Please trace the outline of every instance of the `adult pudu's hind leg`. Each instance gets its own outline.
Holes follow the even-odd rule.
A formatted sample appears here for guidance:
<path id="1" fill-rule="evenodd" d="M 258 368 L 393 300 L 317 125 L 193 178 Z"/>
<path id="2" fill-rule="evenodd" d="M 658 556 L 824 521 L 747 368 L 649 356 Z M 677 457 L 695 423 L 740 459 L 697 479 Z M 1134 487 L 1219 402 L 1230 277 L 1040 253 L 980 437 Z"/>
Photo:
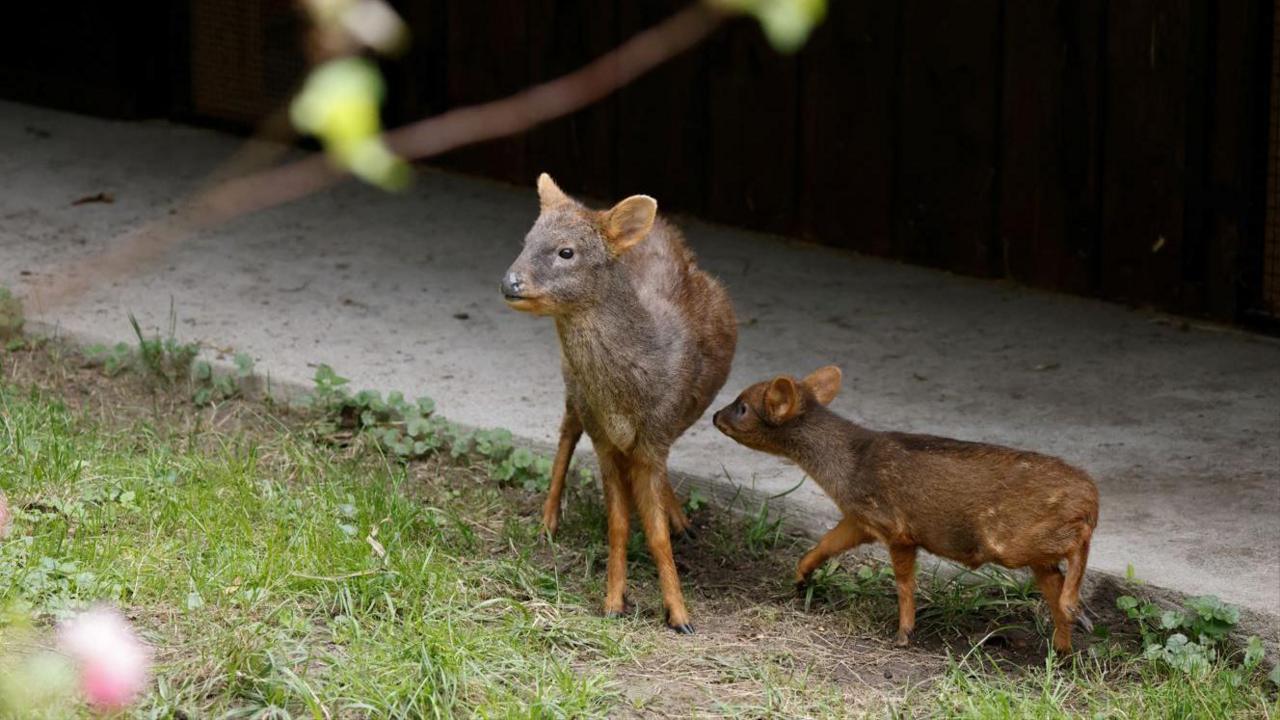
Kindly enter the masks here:
<path id="1" fill-rule="evenodd" d="M 1060 653 L 1070 652 L 1071 644 L 1071 618 L 1062 610 L 1061 599 L 1064 577 L 1058 566 L 1056 564 L 1045 566 L 1034 566 L 1032 571 L 1038 586 L 1050 611 L 1054 627 L 1052 643 L 1055 650 Z"/>
<path id="2" fill-rule="evenodd" d="M 797 566 L 795 581 L 798 587 L 803 587 L 813 572 L 819 568 L 830 558 L 851 548 L 866 542 L 871 539 L 865 532 L 860 524 L 848 518 L 844 518 L 821 538 L 817 545 L 802 557 Z"/>
<path id="3" fill-rule="evenodd" d="M 688 634 L 693 632 L 685 605 L 670 541 L 669 517 L 665 506 L 663 488 L 668 484 L 665 454 L 657 457 L 633 456 L 631 460 L 630 477 L 633 498 L 642 523 L 650 551 L 656 566 L 663 601 L 667 615 L 666 620 L 668 627 L 682 634 Z"/>
<path id="4" fill-rule="evenodd" d="M 668 479 L 662 486 L 662 502 L 669 520 L 671 532 L 676 535 L 687 535 L 691 528 L 691 524 L 683 510 L 682 505 L 675 493 Z"/>
<path id="5" fill-rule="evenodd" d="M 630 532 L 630 494 L 624 474 L 627 470 L 626 460 L 615 449 L 598 452 L 607 517 L 608 555 L 604 611 L 607 616 L 616 616 L 625 612 L 625 596 L 627 565 L 626 555 Z"/>
<path id="6" fill-rule="evenodd" d="M 565 479 L 577 444 L 583 432 L 583 427 L 575 411 L 567 406 L 560 430 L 560 437 L 553 465 L 548 493 L 543 510 L 543 526 L 549 534 L 554 535 L 558 528 Z"/>
<path id="7" fill-rule="evenodd" d="M 917 550 L 915 546 L 907 545 L 890 546 L 889 551 L 895 576 L 899 607 L 899 627 L 895 644 L 902 648 L 909 645 L 915 622 L 915 602 L 916 578 L 915 569 Z"/>

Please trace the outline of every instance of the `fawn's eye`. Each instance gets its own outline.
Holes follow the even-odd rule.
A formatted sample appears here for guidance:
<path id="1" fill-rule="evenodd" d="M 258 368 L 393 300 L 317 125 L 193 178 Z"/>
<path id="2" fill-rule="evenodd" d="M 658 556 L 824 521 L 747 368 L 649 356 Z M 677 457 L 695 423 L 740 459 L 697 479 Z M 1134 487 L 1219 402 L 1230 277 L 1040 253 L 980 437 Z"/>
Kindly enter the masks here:
<path id="1" fill-rule="evenodd" d="M 572 259 L 574 255 L 574 252 L 572 248 L 564 247 L 566 248 L 561 248 L 558 252 L 558 256 L 563 259 Z"/>
<path id="2" fill-rule="evenodd" d="M 746 403 L 739 401 L 735 409 L 736 413 L 739 417 L 745 416 L 747 409 Z"/>

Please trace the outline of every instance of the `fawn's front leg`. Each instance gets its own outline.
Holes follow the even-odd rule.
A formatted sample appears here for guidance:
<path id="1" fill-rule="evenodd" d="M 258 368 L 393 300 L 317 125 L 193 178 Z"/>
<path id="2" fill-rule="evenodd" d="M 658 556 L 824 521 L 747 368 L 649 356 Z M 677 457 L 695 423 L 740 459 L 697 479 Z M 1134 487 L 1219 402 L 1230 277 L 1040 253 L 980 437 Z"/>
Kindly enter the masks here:
<path id="1" fill-rule="evenodd" d="M 561 500 L 567 473 L 577 444 L 583 432 L 583 425 L 572 407 L 566 406 L 565 414 L 562 421 L 558 446 L 553 465 L 548 493 L 543 510 L 543 526 L 550 535 L 554 535 L 558 528 L 561 506 Z"/>
<path id="2" fill-rule="evenodd" d="M 888 548 L 894 571 L 899 604 L 899 628 L 895 644 L 901 648 L 909 645 L 915 622 L 915 608 L 914 595 L 916 588 L 915 566 L 917 551 L 915 545 L 893 545 Z"/>
<path id="3" fill-rule="evenodd" d="M 673 556 L 670 538 L 669 518 L 663 488 L 668 482 L 665 464 L 665 455 L 655 458 L 633 456 L 630 477 L 633 496 L 657 571 L 664 605 L 667 613 L 666 620 L 668 627 L 681 634 L 691 634 L 694 630 L 690 622 Z"/>
<path id="4" fill-rule="evenodd" d="M 816 546 L 803 556 L 797 567 L 795 582 L 798 588 L 802 588 L 807 582 L 812 573 L 823 565 L 828 559 L 849 549 L 873 539 L 860 524 L 846 517 L 822 537 Z"/>

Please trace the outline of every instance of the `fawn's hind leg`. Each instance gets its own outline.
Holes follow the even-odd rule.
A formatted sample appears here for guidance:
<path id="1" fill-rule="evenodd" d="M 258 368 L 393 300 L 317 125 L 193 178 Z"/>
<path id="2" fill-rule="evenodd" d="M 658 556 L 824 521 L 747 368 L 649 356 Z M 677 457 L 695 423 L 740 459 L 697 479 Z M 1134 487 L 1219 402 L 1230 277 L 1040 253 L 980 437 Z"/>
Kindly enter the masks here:
<path id="1" fill-rule="evenodd" d="M 915 545 L 896 545 L 888 547 L 894 571 L 899 604 L 899 628 L 895 644 L 902 648 L 909 645 L 915 622 L 915 608 L 914 595 L 916 588 L 915 566 L 917 551 Z"/>
<path id="2" fill-rule="evenodd" d="M 559 442 L 553 465 L 548 493 L 543 510 L 543 525 L 549 534 L 554 535 L 558 528 L 561 506 L 561 501 L 566 475 L 572 460 L 574 450 L 583 432 L 583 427 L 575 411 L 567 406 L 561 425 Z"/>
<path id="3" fill-rule="evenodd" d="M 1088 560 L 1092 528 L 1088 526 L 1082 533 L 1081 539 L 1074 549 L 1069 552 L 1066 556 L 1067 567 L 1061 595 L 1061 602 L 1062 610 L 1069 618 L 1074 619 L 1079 606 L 1079 593 Z"/>
<path id="4" fill-rule="evenodd" d="M 627 565 L 626 553 L 630 532 L 630 498 L 624 475 L 627 471 L 626 460 L 615 450 L 606 449 L 598 452 L 607 515 L 608 555 L 604 611 L 607 616 L 616 616 L 625 612 L 625 596 Z"/>
<path id="5" fill-rule="evenodd" d="M 1082 531 L 1079 542 L 1066 556 L 1067 568 L 1059 600 L 1060 610 L 1065 619 L 1062 629 L 1063 638 L 1061 652 L 1069 652 L 1071 625 L 1076 618 L 1079 607 L 1079 592 L 1087 564 L 1092 530 L 1092 526 L 1085 526 Z M 1058 633 L 1055 629 L 1055 648 L 1058 644 Z"/>
<path id="6" fill-rule="evenodd" d="M 798 564 L 795 581 L 798 586 L 803 586 L 813 572 L 823 565 L 829 558 L 872 539 L 863 529 L 861 525 L 848 518 L 844 518 L 821 538 L 817 545 L 804 555 Z"/>
<path id="7" fill-rule="evenodd" d="M 684 601 L 677 570 L 674 561 L 670 539 L 669 517 L 663 499 L 663 486 L 669 487 L 664 456 L 653 458 L 632 456 L 631 461 L 630 481 L 634 500 L 641 520 L 652 557 L 656 566 L 662 596 L 667 615 L 666 622 L 668 627 L 682 634 L 691 634 L 693 630 Z"/>
<path id="8" fill-rule="evenodd" d="M 1058 566 L 1055 564 L 1046 566 L 1036 566 L 1032 568 L 1035 579 L 1050 610 L 1053 621 L 1054 629 L 1052 643 L 1055 651 L 1065 654 L 1071 651 L 1071 618 L 1063 611 L 1061 600 L 1064 576 Z"/>

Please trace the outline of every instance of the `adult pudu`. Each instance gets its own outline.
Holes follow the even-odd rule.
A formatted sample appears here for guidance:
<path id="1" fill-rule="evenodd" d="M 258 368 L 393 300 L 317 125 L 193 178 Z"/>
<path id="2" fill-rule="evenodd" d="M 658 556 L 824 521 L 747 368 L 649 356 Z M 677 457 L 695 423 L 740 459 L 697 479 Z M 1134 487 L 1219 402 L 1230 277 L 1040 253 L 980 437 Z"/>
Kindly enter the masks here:
<path id="1" fill-rule="evenodd" d="M 785 375 L 746 388 L 733 403 L 714 413 L 714 423 L 722 432 L 747 447 L 788 458 L 805 470 L 840 507 L 844 517 L 799 563 L 795 579 L 801 585 L 832 556 L 863 543 L 877 540 L 888 547 L 895 575 L 899 604 L 898 645 L 906 645 L 914 628 L 915 561 L 918 547 L 972 568 L 991 562 L 1011 568 L 1030 567 L 1051 612 L 1054 624 L 1053 647 L 1062 654 L 1071 651 L 1071 628 L 1079 603 L 1079 591 L 1098 514 L 1098 489 L 1086 473 L 1054 457 L 999 446 L 916 434 L 870 431 L 834 413 L 826 407 L 839 391 L 841 371 L 829 365 L 800 380 Z"/>
<path id="2" fill-rule="evenodd" d="M 679 632 L 692 632 L 672 554 L 669 531 L 684 531 L 689 526 L 667 477 L 667 456 L 672 443 L 702 415 L 727 378 L 736 344 L 736 321 L 728 295 L 718 282 L 698 268 L 679 231 L 657 215 L 657 203 L 649 196 L 635 195 L 604 211 L 591 210 L 563 193 L 545 173 L 537 180 L 541 212 L 501 285 L 507 304 L 518 310 L 553 317 L 560 343 L 567 404 L 543 520 L 550 532 L 557 528 L 564 479 L 575 445 L 585 429 L 598 455 L 607 514 L 609 552 L 604 612 L 617 615 L 625 610 L 626 548 L 632 510 L 638 514 L 657 568 L 668 625 Z"/>

